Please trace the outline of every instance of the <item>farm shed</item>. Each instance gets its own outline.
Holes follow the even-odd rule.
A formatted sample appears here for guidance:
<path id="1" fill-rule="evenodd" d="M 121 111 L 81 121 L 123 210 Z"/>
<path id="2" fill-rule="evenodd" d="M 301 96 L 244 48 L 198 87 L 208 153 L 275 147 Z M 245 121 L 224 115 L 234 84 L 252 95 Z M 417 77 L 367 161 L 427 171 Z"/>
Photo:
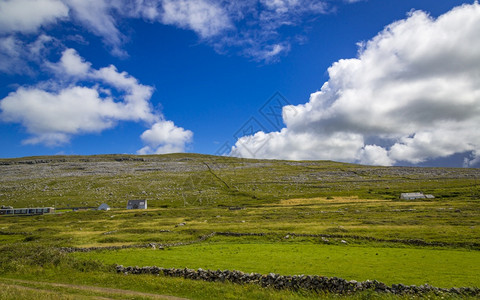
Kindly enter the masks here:
<path id="1" fill-rule="evenodd" d="M 98 210 L 102 210 L 106 211 L 110 210 L 109 204 L 108 206 L 106 203 L 104 203 L 100 205 L 97 209 Z"/>
<path id="2" fill-rule="evenodd" d="M 37 215 L 50 214 L 55 213 L 55 208 L 51 207 L 42 207 L 40 208 L 1 208 L 0 211 L 0 215 Z"/>
<path id="3" fill-rule="evenodd" d="M 434 196 L 430 194 L 426 194 L 426 195 L 422 193 L 417 192 L 415 193 L 401 193 L 401 194 L 400 198 L 406 200 L 423 199 L 431 199 L 435 198 Z"/>
<path id="4" fill-rule="evenodd" d="M 147 200 L 129 200 L 127 204 L 127 209 L 147 209 Z"/>

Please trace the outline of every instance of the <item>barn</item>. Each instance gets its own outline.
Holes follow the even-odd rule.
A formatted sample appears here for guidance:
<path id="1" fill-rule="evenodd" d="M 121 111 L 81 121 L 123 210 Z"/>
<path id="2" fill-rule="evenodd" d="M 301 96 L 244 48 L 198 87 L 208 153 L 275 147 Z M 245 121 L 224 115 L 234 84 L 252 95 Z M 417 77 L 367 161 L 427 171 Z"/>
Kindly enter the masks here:
<path id="1" fill-rule="evenodd" d="M 147 200 L 128 200 L 127 207 L 127 209 L 147 209 Z"/>

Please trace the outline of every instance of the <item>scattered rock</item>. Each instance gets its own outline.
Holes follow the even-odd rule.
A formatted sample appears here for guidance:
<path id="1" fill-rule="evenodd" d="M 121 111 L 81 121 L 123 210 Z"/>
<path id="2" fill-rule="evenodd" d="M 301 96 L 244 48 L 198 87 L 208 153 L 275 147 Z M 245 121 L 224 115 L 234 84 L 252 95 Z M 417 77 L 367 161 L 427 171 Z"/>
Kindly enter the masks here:
<path id="1" fill-rule="evenodd" d="M 102 233 L 102 235 L 108 235 L 118 232 L 118 230 L 112 230 L 114 231 L 110 231 Z"/>

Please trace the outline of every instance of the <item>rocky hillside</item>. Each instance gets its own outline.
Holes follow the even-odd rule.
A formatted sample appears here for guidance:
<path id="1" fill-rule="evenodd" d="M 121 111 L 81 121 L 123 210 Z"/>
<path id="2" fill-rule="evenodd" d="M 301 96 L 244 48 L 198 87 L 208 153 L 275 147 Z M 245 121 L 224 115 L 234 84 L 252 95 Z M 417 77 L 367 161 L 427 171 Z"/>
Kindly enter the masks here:
<path id="1" fill-rule="evenodd" d="M 287 198 L 347 195 L 371 198 L 396 199 L 401 192 L 409 192 L 420 191 L 435 195 L 437 200 L 447 197 L 476 197 L 478 193 L 477 179 L 480 179 L 480 169 L 392 167 L 373 167 L 325 161 L 290 161 L 245 159 L 192 154 L 170 154 L 147 156 L 119 155 L 29 157 L 31 158 L 0 159 L 0 204 L 17 207 L 48 206 L 64 207 L 95 206 L 105 202 L 114 207 L 124 207 L 127 199 L 148 199 L 150 207 L 203 206 L 231 205 L 240 206 L 271 202 Z"/>

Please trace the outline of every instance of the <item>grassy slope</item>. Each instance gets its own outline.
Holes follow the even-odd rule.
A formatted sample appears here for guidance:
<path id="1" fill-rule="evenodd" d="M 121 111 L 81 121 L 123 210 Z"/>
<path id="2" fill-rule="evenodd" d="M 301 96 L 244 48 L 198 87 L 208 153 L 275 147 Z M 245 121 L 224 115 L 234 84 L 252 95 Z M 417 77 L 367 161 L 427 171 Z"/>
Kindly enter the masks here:
<path id="1" fill-rule="evenodd" d="M 141 157 L 127 156 L 53 157 L 0 160 L 0 201 L 1 205 L 26 206 L 48 205 L 67 206 L 95 206 L 104 201 L 114 207 L 124 207 L 127 199 L 142 198 L 149 200 L 149 211 L 127 211 L 119 209 L 108 212 L 89 211 L 37 217 L 0 217 L 0 246 L 4 252 L 16 252 L 9 245 L 20 247 L 95 246 L 193 241 L 213 231 L 264 232 L 267 236 L 232 238 L 217 236 L 203 243 L 164 251 L 136 250 L 90 253 L 85 258 L 128 264 L 158 264 L 163 266 L 238 269 L 245 271 L 291 273 L 308 273 L 357 279 L 381 279 L 389 283 L 399 282 L 421 284 L 427 282 L 441 286 L 464 285 L 480 285 L 476 277 L 479 258 L 478 245 L 480 234 L 480 209 L 476 179 L 480 173 L 478 169 L 408 168 L 369 167 L 331 162 L 297 162 L 239 159 L 186 154 Z M 40 266 L 37 277 L 60 282 L 84 284 L 73 278 L 93 278 L 88 283 L 116 287 L 124 286 L 118 275 L 98 271 L 96 267 L 87 271 L 82 265 L 90 262 L 76 263 L 73 269 L 57 261 L 41 265 L 38 259 L 28 260 L 29 254 L 18 252 L 19 260 L 3 256 L 0 262 L 0 274 L 29 279 L 30 274 L 22 266 Z M 148 279 L 154 285 L 174 290 L 174 294 L 203 299 L 222 293 L 252 298 L 309 297 L 298 293 L 263 291 L 254 287 L 243 288 L 209 283 L 187 283 L 166 278 Z M 396 242 L 377 242 L 354 238 L 354 236 L 391 240 L 421 239 L 428 242 L 447 243 L 445 247 L 415 247 Z M 437 195 L 435 200 L 399 201 L 399 192 L 420 191 Z M 299 237 L 284 239 L 285 235 L 292 233 L 334 235 L 326 246 L 320 238 Z M 129 251 L 147 260 L 135 263 L 128 255 Z M 195 285 L 206 293 L 195 295 L 190 290 Z M 156 288 L 128 287 L 147 292 Z M 240 210 L 228 210 L 229 206 L 246 207 Z M 347 240 L 349 245 L 340 244 L 341 238 Z M 103 276 L 110 279 L 101 284 Z M 253 252 L 251 261 L 245 258 Z M 439 260 L 446 263 L 437 267 Z M 175 227 L 185 221 L 185 226 Z"/>

